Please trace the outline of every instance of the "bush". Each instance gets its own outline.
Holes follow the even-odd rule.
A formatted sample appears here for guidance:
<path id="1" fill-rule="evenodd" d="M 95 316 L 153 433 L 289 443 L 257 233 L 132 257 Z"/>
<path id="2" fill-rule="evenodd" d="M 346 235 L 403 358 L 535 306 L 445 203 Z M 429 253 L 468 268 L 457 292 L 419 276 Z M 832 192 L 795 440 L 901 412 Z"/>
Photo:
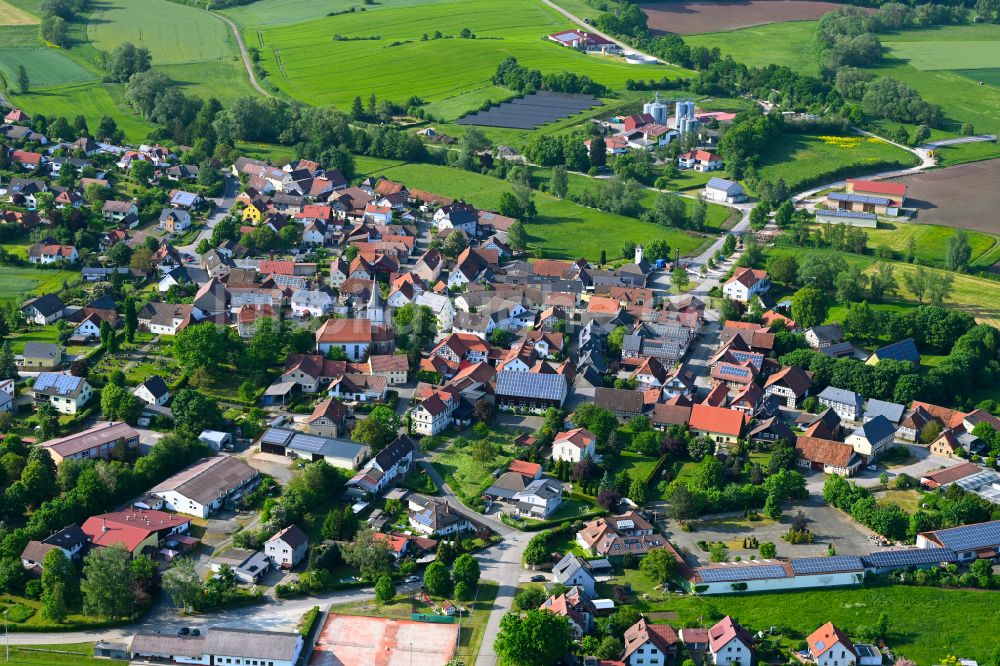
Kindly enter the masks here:
<path id="1" fill-rule="evenodd" d="M 26 621 L 32 617 L 35 613 L 34 609 L 24 604 L 18 603 L 9 608 L 9 609 L 6 613 L 7 620 L 14 623 L 21 623 Z"/>

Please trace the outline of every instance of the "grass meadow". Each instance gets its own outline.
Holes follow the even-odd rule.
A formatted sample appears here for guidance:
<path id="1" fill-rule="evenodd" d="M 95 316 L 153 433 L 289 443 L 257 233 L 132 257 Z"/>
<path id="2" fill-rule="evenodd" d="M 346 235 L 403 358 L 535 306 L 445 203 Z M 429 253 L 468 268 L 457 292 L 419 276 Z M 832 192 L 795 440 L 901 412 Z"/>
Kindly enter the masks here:
<path id="1" fill-rule="evenodd" d="M 785 134 L 773 141 L 762 157 L 758 173 L 761 178 L 772 181 L 783 178 L 792 191 L 819 184 L 830 179 L 832 174 L 842 174 L 848 171 L 853 175 L 914 165 L 916 158 L 910 153 L 877 139 L 852 136 L 823 136 L 796 134 Z"/>
<path id="2" fill-rule="evenodd" d="M 403 101 L 414 95 L 428 101 L 449 99 L 488 86 L 498 64 L 509 55 L 515 55 L 521 64 L 550 72 L 568 70 L 591 77 L 612 88 L 622 88 L 627 79 L 636 77 L 636 69 L 620 59 L 589 56 L 564 48 L 544 39 L 545 35 L 570 26 L 566 19 L 550 8 L 532 0 L 513 0 L 500 4 L 487 0 L 448 0 L 433 3 L 423 0 L 364 7 L 366 11 L 310 18 L 297 23 L 272 24 L 258 5 L 228 12 L 241 22 L 247 44 L 261 49 L 263 65 L 271 81 L 290 96 L 316 104 L 333 104 L 346 109 L 357 94 L 365 98 L 372 93 L 381 98 Z M 681 77 L 686 70 L 664 66 L 643 67 L 642 74 L 658 78 L 673 73 Z M 461 39 L 459 35 L 466 27 L 476 35 L 476 39 Z M 335 42 L 334 35 L 343 35 L 347 40 Z M 434 40 L 437 30 L 443 37 Z M 264 0 L 273 4 L 281 0 Z"/>
<path id="3" fill-rule="evenodd" d="M 14 5 L 4 0 L 0 0 L 0 25 L 5 26 L 30 25 L 37 25 L 39 21 L 38 17 L 29 12 Z"/>
<path id="4" fill-rule="evenodd" d="M 787 66 L 802 74 L 819 75 L 819 70 L 814 38 L 818 21 L 789 21 L 729 31 L 684 36 L 685 42 L 692 46 L 719 47 L 723 55 L 730 55 L 737 61 L 752 66 L 763 66 L 774 64 Z M 761 48 L 764 43 L 767 47 Z"/>
<path id="5" fill-rule="evenodd" d="M 37 666 L 80 665 L 101 664 L 113 666 L 117 664 L 127 665 L 127 661 L 98 658 L 93 657 L 93 643 L 79 643 L 77 644 L 61 644 L 46 646 L 42 645 L 29 647 L 17 646 L 10 646 L 10 661 L 5 663 L 16 666 L 26 665 Z"/>
<path id="6" fill-rule="evenodd" d="M 943 226 L 901 222 L 887 222 L 880 220 L 878 229 L 864 229 L 868 236 L 868 246 L 875 250 L 881 247 L 891 248 L 899 258 L 905 255 L 911 238 L 916 242 L 915 256 L 918 263 L 944 265 L 947 240 L 957 232 L 955 228 Z M 982 259 L 989 259 L 998 240 L 996 236 L 978 231 L 966 230 L 968 241 L 972 249 L 970 264 L 974 267 L 993 265 L 993 260 L 986 264 L 979 264 Z"/>
<path id="7" fill-rule="evenodd" d="M 96 127 L 103 115 L 113 117 L 118 125 L 132 142 L 144 139 L 151 130 L 151 126 L 129 110 L 112 95 L 112 91 L 117 95 L 121 94 L 121 86 L 109 85 L 95 81 L 63 85 L 31 90 L 27 95 L 10 95 L 13 104 L 33 114 L 42 113 L 49 117 L 63 116 L 72 119 L 78 114 L 84 115 L 91 127 Z"/>
<path id="8" fill-rule="evenodd" d="M 623 241 L 630 240 L 644 244 L 657 239 L 663 239 L 686 255 L 698 248 L 704 240 L 699 236 L 622 216 L 606 213 L 538 192 L 534 195 L 539 215 L 526 226 L 530 248 L 542 248 L 548 258 L 574 259 L 584 257 L 596 262 L 602 250 L 606 251 L 609 260 L 620 258 Z M 457 198 L 461 197 L 479 207 L 495 209 L 501 193 L 510 189 L 509 184 L 496 178 L 441 166 L 407 164 L 385 160 L 358 158 L 355 163 L 359 174 L 378 175 L 405 183 L 410 187 Z"/>

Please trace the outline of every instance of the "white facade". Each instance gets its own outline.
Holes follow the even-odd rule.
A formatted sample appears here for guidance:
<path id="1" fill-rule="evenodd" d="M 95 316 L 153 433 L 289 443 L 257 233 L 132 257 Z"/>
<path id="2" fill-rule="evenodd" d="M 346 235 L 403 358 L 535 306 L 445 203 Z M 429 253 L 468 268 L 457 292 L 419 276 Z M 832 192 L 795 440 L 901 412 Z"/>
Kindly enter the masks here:
<path id="1" fill-rule="evenodd" d="M 807 575 L 800 575 L 775 578 L 744 581 L 730 581 L 706 583 L 702 582 L 693 584 L 692 591 L 696 594 L 703 595 L 743 593 L 766 591 L 772 591 L 860 585 L 864 578 L 864 572 L 841 572 Z M 733 584 L 746 583 L 746 589 L 734 589 Z"/>
<path id="2" fill-rule="evenodd" d="M 817 666 L 854 666 L 857 660 L 852 645 L 845 645 L 838 641 L 829 648 L 824 651 L 816 660 Z"/>
<path id="3" fill-rule="evenodd" d="M 436 294 L 431 292 L 423 292 L 417 297 L 415 301 L 417 305 L 430 307 L 437 319 L 440 333 L 447 333 L 451 332 L 453 325 L 455 313 L 455 309 L 450 299 L 447 295 Z"/>
<path id="4" fill-rule="evenodd" d="M 552 456 L 553 460 L 566 460 L 573 463 L 580 462 L 583 458 L 588 456 L 592 459 L 597 459 L 595 444 L 594 440 L 589 440 L 585 446 L 581 447 L 568 440 L 561 440 L 553 443 Z"/>
<path id="5" fill-rule="evenodd" d="M 738 638 L 734 637 L 724 645 L 714 651 L 710 651 L 713 665 L 721 666 L 751 666 L 753 657 L 751 650 Z"/>
<path id="6" fill-rule="evenodd" d="M 164 406 L 169 400 L 170 396 L 169 391 L 160 396 L 154 396 L 143 383 L 135 389 L 133 393 L 137 398 L 150 405 Z"/>

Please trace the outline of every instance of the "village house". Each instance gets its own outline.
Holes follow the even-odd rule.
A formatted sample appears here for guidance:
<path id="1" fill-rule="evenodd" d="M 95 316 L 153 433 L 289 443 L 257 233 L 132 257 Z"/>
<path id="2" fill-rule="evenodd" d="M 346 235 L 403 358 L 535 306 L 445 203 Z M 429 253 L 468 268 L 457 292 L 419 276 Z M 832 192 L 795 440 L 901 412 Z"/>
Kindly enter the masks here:
<path id="1" fill-rule="evenodd" d="M 641 617 L 637 622 L 626 630 L 624 636 L 624 651 L 622 661 L 629 666 L 667 666 L 675 662 L 678 649 L 679 637 L 672 626 L 664 624 L 652 624 L 645 617 Z"/>
<path id="2" fill-rule="evenodd" d="M 833 440 L 809 436 L 797 436 L 795 443 L 795 448 L 798 458 L 797 463 L 800 467 L 830 474 L 836 474 L 844 476 L 851 476 L 862 466 L 862 458 L 856 453 L 851 445 Z"/>
<path id="3" fill-rule="evenodd" d="M 820 404 L 825 407 L 829 407 L 842 419 L 846 421 L 857 421 L 861 419 L 863 400 L 860 395 L 854 392 L 832 386 L 828 386 L 817 396 Z"/>
<path id="4" fill-rule="evenodd" d="M 691 432 L 707 437 L 718 444 L 730 445 L 736 443 L 741 435 L 746 421 L 746 416 L 742 413 L 735 410 L 701 404 L 692 405 L 689 425 Z"/>
<path id="5" fill-rule="evenodd" d="M 75 522 L 39 541 L 30 540 L 20 555 L 23 568 L 41 574 L 45 556 L 52 550 L 57 548 L 63 551 L 64 556 L 75 562 L 80 560 L 84 552 L 88 542 L 87 536 Z"/>
<path id="6" fill-rule="evenodd" d="M 831 324 L 829 325 L 820 325 L 811 327 L 805 331 L 804 335 L 807 344 L 814 349 L 819 349 L 844 342 L 844 333 L 842 327 L 838 324 Z"/>
<path id="7" fill-rule="evenodd" d="M 326 355 L 334 346 L 342 349 L 349 360 L 356 361 L 362 360 L 370 353 L 391 353 L 394 349 L 394 338 L 390 328 L 365 319 L 329 319 L 315 333 L 317 351 Z"/>
<path id="8" fill-rule="evenodd" d="M 187 534 L 192 519 L 156 510 L 128 509 L 126 510 L 96 515 L 87 519 L 81 527 L 94 547 L 104 547 L 121 546 L 133 557 L 142 554 L 157 552 L 162 545 L 175 541 L 198 544 L 196 540 L 190 538 Z"/>
<path id="9" fill-rule="evenodd" d="M 706 200 L 721 203 L 740 203 L 746 200 L 746 196 L 741 185 L 732 181 L 716 177 L 712 177 L 707 184 L 702 195 Z"/>
<path id="10" fill-rule="evenodd" d="M 160 375 L 151 375 L 133 390 L 133 394 L 148 405 L 163 406 L 170 400 L 170 393 L 166 383 Z"/>
<path id="11" fill-rule="evenodd" d="M 752 297 L 758 294 L 767 292 L 770 288 L 770 280 L 767 271 L 745 268 L 738 268 L 731 278 L 723 286 L 723 293 L 725 297 L 743 303 L 749 303 Z"/>
<path id="12" fill-rule="evenodd" d="M 835 626 L 832 622 L 828 622 L 809 635 L 807 639 L 808 653 L 818 666 L 854 666 L 857 662 L 857 654 L 851 641 L 844 632 Z"/>
<path id="13" fill-rule="evenodd" d="M 74 263 L 80 258 L 76 247 L 71 245 L 51 244 L 33 244 L 28 248 L 27 255 L 29 263 L 45 265 L 53 264 L 60 261 L 70 263 Z"/>
<path id="14" fill-rule="evenodd" d="M 289 570 L 295 567 L 305 558 L 309 542 L 308 537 L 297 525 L 292 525 L 279 531 L 266 542 L 264 548 L 264 553 L 272 562 L 278 568 Z"/>
<path id="15" fill-rule="evenodd" d="M 552 445 L 552 460 L 564 460 L 574 464 L 588 457 L 596 462 L 600 459 L 596 452 L 596 436 L 585 428 L 576 428 L 571 430 L 558 433 L 555 438 Z"/>
<path id="16" fill-rule="evenodd" d="M 704 150 L 699 149 L 683 153 L 678 156 L 678 167 L 681 169 L 692 169 L 696 171 L 705 172 L 718 170 L 723 168 L 724 164 L 721 158 L 714 153 Z"/>
<path id="17" fill-rule="evenodd" d="M 666 539 L 657 533 L 653 525 L 643 516 L 634 510 L 620 515 L 598 518 L 587 523 L 576 534 L 576 541 L 585 551 L 597 556 L 613 558 L 628 555 L 639 557 L 643 556 L 651 550 L 666 547 Z"/>
<path id="18" fill-rule="evenodd" d="M 459 406 L 461 399 L 457 391 L 447 389 L 445 390 L 435 391 L 425 398 L 415 407 L 411 411 L 414 432 L 421 435 L 432 436 L 441 432 L 452 424 L 452 415 Z"/>
<path id="19" fill-rule="evenodd" d="M 399 436 L 367 462 L 363 468 L 348 481 L 348 486 L 357 488 L 373 496 L 380 494 L 383 490 L 393 487 L 397 479 L 405 476 L 409 471 L 413 462 L 413 456 L 416 450 L 413 441 L 405 434 Z"/>
<path id="20" fill-rule="evenodd" d="M 812 383 L 811 375 L 797 366 L 785 366 L 779 371 L 769 376 L 765 382 L 764 389 L 766 394 L 774 396 L 790 409 L 795 409 L 803 399 L 809 395 Z"/>
<path id="21" fill-rule="evenodd" d="M 727 615 L 708 630 L 709 641 L 708 648 L 712 663 L 717 666 L 749 666 L 754 663 L 754 651 L 755 641 L 747 630 Z"/>
<path id="22" fill-rule="evenodd" d="M 51 372 L 42 372 L 36 378 L 31 390 L 35 403 L 48 402 L 60 413 L 72 415 L 80 411 L 93 395 L 93 389 L 85 378 Z"/>
<path id="23" fill-rule="evenodd" d="M 888 419 L 880 415 L 865 421 L 855 430 L 845 438 L 845 443 L 853 447 L 854 451 L 862 457 L 865 464 L 870 464 L 880 457 L 894 445 L 896 428 Z"/>
<path id="24" fill-rule="evenodd" d="M 28 370 L 52 370 L 57 368 L 62 364 L 63 354 L 61 345 L 50 343 L 26 342 L 18 363 L 21 368 Z"/>

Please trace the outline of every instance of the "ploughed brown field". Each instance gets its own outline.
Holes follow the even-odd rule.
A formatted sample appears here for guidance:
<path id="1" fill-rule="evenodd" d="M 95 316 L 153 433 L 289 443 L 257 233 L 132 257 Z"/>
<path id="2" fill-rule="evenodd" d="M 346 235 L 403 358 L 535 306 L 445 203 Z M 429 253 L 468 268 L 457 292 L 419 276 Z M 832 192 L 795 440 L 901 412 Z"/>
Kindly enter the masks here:
<path id="1" fill-rule="evenodd" d="M 916 221 L 925 224 L 934 224 L 996 234 L 1000 234 L 1000 221 L 997 217 L 1000 204 L 1000 158 L 934 170 L 893 180 L 908 185 L 906 207 L 918 209 Z"/>
<path id="2" fill-rule="evenodd" d="M 641 9 L 648 15 L 648 27 L 656 34 L 672 33 L 682 35 L 726 31 L 785 21 L 802 20 L 813 20 L 838 7 L 839 3 L 807 0 L 726 0 L 714 2 L 667 2 L 640 4 Z"/>

